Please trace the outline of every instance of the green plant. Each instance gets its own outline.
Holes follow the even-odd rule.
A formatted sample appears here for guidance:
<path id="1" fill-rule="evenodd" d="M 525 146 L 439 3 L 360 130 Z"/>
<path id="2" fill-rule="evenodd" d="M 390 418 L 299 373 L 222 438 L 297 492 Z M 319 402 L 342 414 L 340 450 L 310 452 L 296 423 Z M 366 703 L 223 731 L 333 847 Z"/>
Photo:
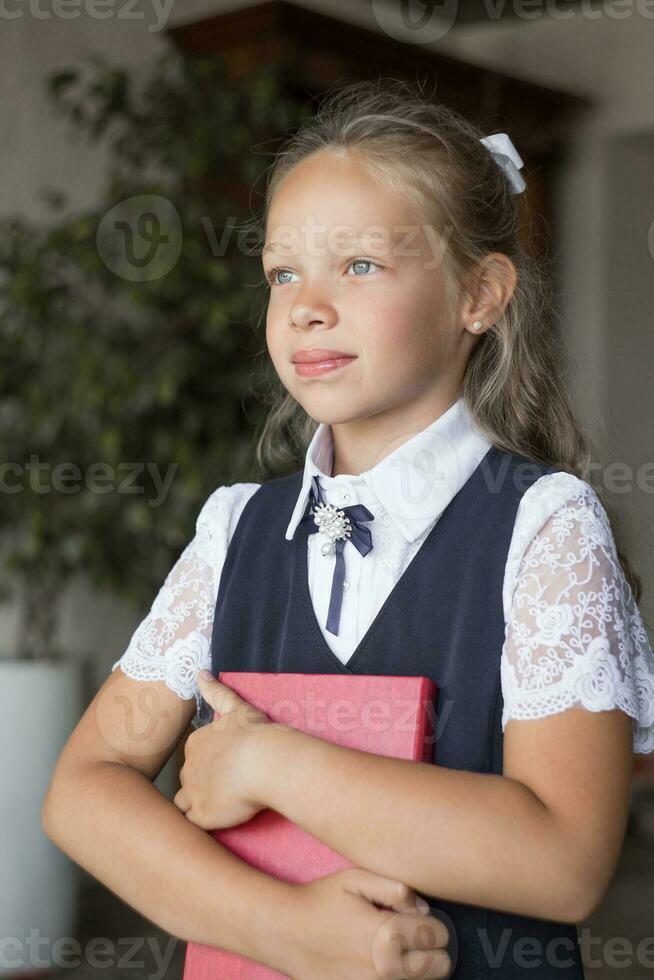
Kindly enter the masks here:
<path id="1" fill-rule="evenodd" d="M 144 610 L 191 536 L 199 507 L 217 484 L 252 479 L 252 436 L 263 410 L 252 392 L 252 375 L 266 344 L 256 331 L 264 305 L 259 236 L 252 222 L 252 194 L 267 165 L 257 147 L 279 138 L 308 111 L 288 91 L 281 73 L 265 69 L 237 82 L 228 78 L 221 60 L 166 54 L 137 88 L 126 71 L 113 68 L 97 57 L 48 78 L 51 99 L 77 132 L 108 148 L 106 187 L 92 210 L 70 215 L 64 195 L 45 191 L 56 216 L 43 225 L 16 217 L 5 218 L 0 227 L 0 437 L 6 450 L 0 523 L 10 580 L 22 605 L 17 657 L 57 657 L 57 602 L 70 576 L 82 572 Z M 167 237 L 174 261 L 157 265 L 157 246 Z M 41 464 L 43 493 L 30 482 L 30 459 Z M 144 242 L 134 232 L 136 219 L 143 220 Z M 154 260 L 144 263 L 149 239 Z M 237 231 L 249 231 L 246 242 L 238 239 Z"/>

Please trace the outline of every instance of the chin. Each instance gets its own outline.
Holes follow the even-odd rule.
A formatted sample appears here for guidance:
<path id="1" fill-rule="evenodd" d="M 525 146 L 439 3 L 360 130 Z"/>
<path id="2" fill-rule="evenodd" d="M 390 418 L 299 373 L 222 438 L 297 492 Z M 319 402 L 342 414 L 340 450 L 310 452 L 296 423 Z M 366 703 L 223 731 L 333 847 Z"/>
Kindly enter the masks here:
<path id="1" fill-rule="evenodd" d="M 362 417 L 362 412 L 354 410 L 347 411 L 341 406 L 336 407 L 334 406 L 325 407 L 307 403 L 303 404 L 301 403 L 306 413 L 317 423 L 323 423 L 327 425 L 337 425 L 355 421 Z"/>

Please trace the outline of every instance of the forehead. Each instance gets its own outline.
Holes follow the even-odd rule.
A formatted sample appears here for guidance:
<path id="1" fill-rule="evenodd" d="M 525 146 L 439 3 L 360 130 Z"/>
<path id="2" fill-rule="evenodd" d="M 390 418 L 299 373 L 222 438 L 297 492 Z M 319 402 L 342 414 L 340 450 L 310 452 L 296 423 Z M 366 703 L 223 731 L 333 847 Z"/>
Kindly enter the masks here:
<path id="1" fill-rule="evenodd" d="M 402 243 L 415 236 L 408 236 L 407 232 L 377 224 L 359 228 L 310 221 L 303 224 L 300 228 L 290 224 L 276 226 L 271 237 L 267 237 L 262 253 L 263 257 L 269 253 L 292 255 L 302 252 L 315 255 L 323 252 L 346 255 L 355 247 L 368 251 L 394 251 L 399 249 Z"/>
<path id="2" fill-rule="evenodd" d="M 269 251 L 284 252 L 311 251 L 312 246 L 346 251 L 349 247 L 363 245 L 367 248 L 391 248 L 406 238 L 410 229 L 419 227 L 419 217 L 408 201 L 370 173 L 359 154 L 325 149 L 313 154 L 301 161 L 284 177 L 274 193 L 269 208 L 263 256 Z"/>

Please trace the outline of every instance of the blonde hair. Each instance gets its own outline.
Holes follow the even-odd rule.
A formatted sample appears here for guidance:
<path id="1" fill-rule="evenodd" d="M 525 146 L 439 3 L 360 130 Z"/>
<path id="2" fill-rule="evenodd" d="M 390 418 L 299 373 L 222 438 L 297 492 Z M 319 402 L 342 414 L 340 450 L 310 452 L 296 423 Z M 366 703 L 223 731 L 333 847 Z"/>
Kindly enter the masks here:
<path id="1" fill-rule="evenodd" d="M 315 115 L 304 122 L 280 149 L 268 173 L 264 210 L 265 228 L 273 196 L 285 176 L 303 159 L 322 149 L 357 151 L 372 176 L 418 205 L 436 230 L 447 228 L 449 237 L 442 261 L 448 297 L 452 305 L 465 292 L 464 277 L 490 252 L 502 252 L 512 260 L 519 275 L 516 288 L 502 315 L 479 337 L 465 368 L 462 393 L 467 408 L 477 427 L 495 447 L 562 469 L 586 480 L 593 466 L 595 447 L 576 419 L 565 384 L 563 344 L 556 327 L 549 260 L 546 255 L 531 256 L 520 243 L 520 204 L 504 174 L 480 140 L 486 134 L 452 109 L 428 97 L 403 80 L 384 78 L 349 84 L 324 99 Z M 287 471 L 301 460 L 318 425 L 282 385 L 269 362 L 264 400 L 271 406 L 256 445 L 256 463 L 263 477 Z M 614 531 L 618 558 L 637 602 L 642 594 L 642 582 L 618 544 Z M 609 504 L 601 500 L 608 514 Z"/>

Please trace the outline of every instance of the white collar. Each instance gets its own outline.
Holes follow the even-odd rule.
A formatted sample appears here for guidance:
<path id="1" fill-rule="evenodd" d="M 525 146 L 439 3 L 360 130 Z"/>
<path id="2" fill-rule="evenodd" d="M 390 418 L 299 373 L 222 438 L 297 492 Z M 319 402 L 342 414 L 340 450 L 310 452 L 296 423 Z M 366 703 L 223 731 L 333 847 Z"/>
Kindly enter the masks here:
<path id="1" fill-rule="evenodd" d="M 351 503 L 364 503 L 374 512 L 376 502 L 388 513 L 408 542 L 414 541 L 435 521 L 471 475 L 492 445 L 476 427 L 461 396 L 446 411 L 424 429 L 413 436 L 370 469 L 359 475 L 341 474 L 331 476 L 333 465 L 333 445 L 331 425 L 320 422 L 306 451 L 302 485 L 285 536 L 290 541 L 306 510 L 313 476 L 318 476 L 321 489 L 327 492 L 348 488 L 352 497 Z"/>

